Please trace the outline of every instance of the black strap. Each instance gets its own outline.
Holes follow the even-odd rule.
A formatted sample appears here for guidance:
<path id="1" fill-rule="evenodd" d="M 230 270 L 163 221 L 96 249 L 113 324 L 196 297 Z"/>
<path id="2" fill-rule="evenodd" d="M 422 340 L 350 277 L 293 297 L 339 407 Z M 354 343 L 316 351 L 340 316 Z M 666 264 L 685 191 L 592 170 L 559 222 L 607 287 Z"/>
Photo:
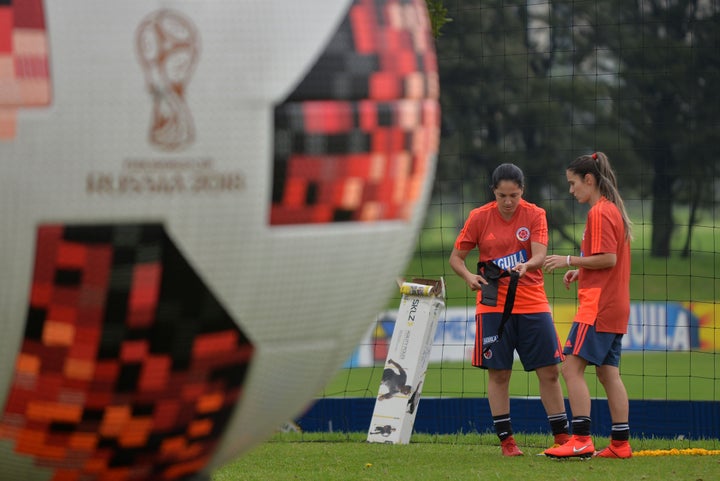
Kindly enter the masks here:
<path id="1" fill-rule="evenodd" d="M 500 324 L 498 328 L 497 339 L 482 350 L 484 355 L 494 343 L 500 341 L 506 324 L 511 314 L 514 304 L 519 278 L 519 273 L 513 270 L 510 274 L 510 278 L 505 303 Z"/>

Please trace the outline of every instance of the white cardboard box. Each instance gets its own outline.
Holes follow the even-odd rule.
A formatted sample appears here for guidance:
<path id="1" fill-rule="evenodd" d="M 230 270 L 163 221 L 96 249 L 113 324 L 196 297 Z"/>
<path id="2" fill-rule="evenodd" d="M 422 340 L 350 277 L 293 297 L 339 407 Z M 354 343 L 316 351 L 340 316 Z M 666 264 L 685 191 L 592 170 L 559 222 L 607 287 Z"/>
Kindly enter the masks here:
<path id="1" fill-rule="evenodd" d="M 445 290 L 444 280 L 415 279 L 411 282 L 404 282 L 399 286 L 402 296 L 384 370 L 368 432 L 367 442 L 395 444 L 408 444 L 411 436 L 437 325 L 441 314 L 445 307 Z"/>

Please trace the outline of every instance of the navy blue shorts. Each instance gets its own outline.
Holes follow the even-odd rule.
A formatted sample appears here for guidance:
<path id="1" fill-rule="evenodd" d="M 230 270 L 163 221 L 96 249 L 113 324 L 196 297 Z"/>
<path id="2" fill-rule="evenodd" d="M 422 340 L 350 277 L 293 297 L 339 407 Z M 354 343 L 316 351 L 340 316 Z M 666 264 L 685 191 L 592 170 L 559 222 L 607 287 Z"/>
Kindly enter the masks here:
<path id="1" fill-rule="evenodd" d="M 488 313 L 476 315 L 476 331 L 475 348 L 472 362 L 474 366 L 487 369 L 507 370 L 512 369 L 514 358 L 514 352 L 516 350 L 525 371 L 532 371 L 540 367 L 557 364 L 563 361 L 562 348 L 550 313 L 517 314 L 511 315 L 504 328 L 502 337 L 498 342 L 494 342 L 497 338 L 498 329 L 503 313 Z M 483 348 L 489 346 L 489 350 L 483 354 Z"/>
<path id="2" fill-rule="evenodd" d="M 604 332 L 597 332 L 594 325 L 573 322 L 564 349 L 564 355 L 572 354 L 586 360 L 589 364 L 597 366 L 607 365 L 619 367 L 622 345 L 623 334 L 610 333 Z"/>

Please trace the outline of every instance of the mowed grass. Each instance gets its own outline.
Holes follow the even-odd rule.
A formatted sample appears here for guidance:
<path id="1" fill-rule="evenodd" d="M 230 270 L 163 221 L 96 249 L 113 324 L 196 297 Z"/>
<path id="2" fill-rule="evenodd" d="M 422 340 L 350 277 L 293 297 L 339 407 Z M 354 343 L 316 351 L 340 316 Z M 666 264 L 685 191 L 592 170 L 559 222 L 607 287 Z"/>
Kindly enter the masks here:
<path id="1" fill-rule="evenodd" d="M 720 373 L 720 354 L 711 352 L 628 352 L 623 353 L 621 363 L 621 373 L 631 399 L 690 400 L 720 400 L 720 383 L 717 378 Z M 423 397 L 435 396 L 452 397 L 487 397 L 487 373 L 483 370 L 471 367 L 469 362 L 448 362 L 429 365 L 423 387 Z M 365 368 L 342 369 L 321 393 L 321 397 L 376 397 L 382 375 L 383 365 Z M 510 395 L 519 397 L 540 395 L 536 375 L 522 370 L 520 363 L 516 361 L 511 379 Z M 605 398 L 605 394 L 595 375 L 595 367 L 588 367 L 586 377 L 592 396 Z"/>
<path id="2" fill-rule="evenodd" d="M 549 437 L 541 435 L 518 435 L 517 439 L 526 456 L 506 459 L 500 455 L 497 439 L 494 435 L 469 434 L 433 436 L 415 434 L 408 445 L 367 444 L 366 433 L 337 434 L 323 433 L 280 433 L 237 460 L 215 471 L 211 481 L 267 481 L 271 480 L 316 481 L 332 480 L 361 481 L 391 480 L 396 481 L 482 480 L 527 481 L 553 481 L 568 480 L 591 481 L 648 481 L 652 480 L 711 481 L 720 479 L 720 456 L 637 456 L 627 460 L 594 459 L 557 461 L 538 455 L 549 445 Z M 634 451 L 696 448 L 708 450 L 718 450 L 718 440 L 699 441 L 642 439 L 633 441 Z M 609 442 L 604 438 L 595 438 L 596 449 L 603 447 Z"/>

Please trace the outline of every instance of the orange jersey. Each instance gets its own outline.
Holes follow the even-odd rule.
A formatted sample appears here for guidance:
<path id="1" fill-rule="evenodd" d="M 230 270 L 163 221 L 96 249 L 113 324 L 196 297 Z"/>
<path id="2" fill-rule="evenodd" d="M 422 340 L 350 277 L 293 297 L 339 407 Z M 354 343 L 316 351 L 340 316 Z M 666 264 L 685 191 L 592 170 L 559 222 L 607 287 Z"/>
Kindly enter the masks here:
<path id="1" fill-rule="evenodd" d="M 509 269 L 519 263 L 528 261 L 532 256 L 532 242 L 547 245 L 548 239 L 547 221 L 544 209 L 521 199 L 513 216 L 509 221 L 504 220 L 498 210 L 497 202 L 493 201 L 471 211 L 462 230 L 456 239 L 454 247 L 461 252 L 478 248 L 480 262 L 493 262 L 503 269 Z M 542 269 L 528 271 L 519 281 L 513 311 L 517 314 L 551 312 L 544 288 L 544 279 Z M 497 306 L 488 306 L 481 304 L 482 293 L 478 291 L 476 306 L 476 313 L 503 312 L 509 281 L 509 277 L 504 277 L 499 280 Z"/>
<path id="2" fill-rule="evenodd" d="M 614 253 L 617 257 L 616 265 L 612 268 L 600 269 L 579 268 L 578 289 L 579 308 L 575 318 L 576 323 L 595 324 L 596 331 L 623 334 L 627 332 L 630 310 L 629 284 L 630 280 L 630 244 L 625 234 L 625 228 L 621 214 L 616 205 L 603 196 L 589 211 L 581 245 L 581 256 L 588 256 L 606 253 Z"/>

